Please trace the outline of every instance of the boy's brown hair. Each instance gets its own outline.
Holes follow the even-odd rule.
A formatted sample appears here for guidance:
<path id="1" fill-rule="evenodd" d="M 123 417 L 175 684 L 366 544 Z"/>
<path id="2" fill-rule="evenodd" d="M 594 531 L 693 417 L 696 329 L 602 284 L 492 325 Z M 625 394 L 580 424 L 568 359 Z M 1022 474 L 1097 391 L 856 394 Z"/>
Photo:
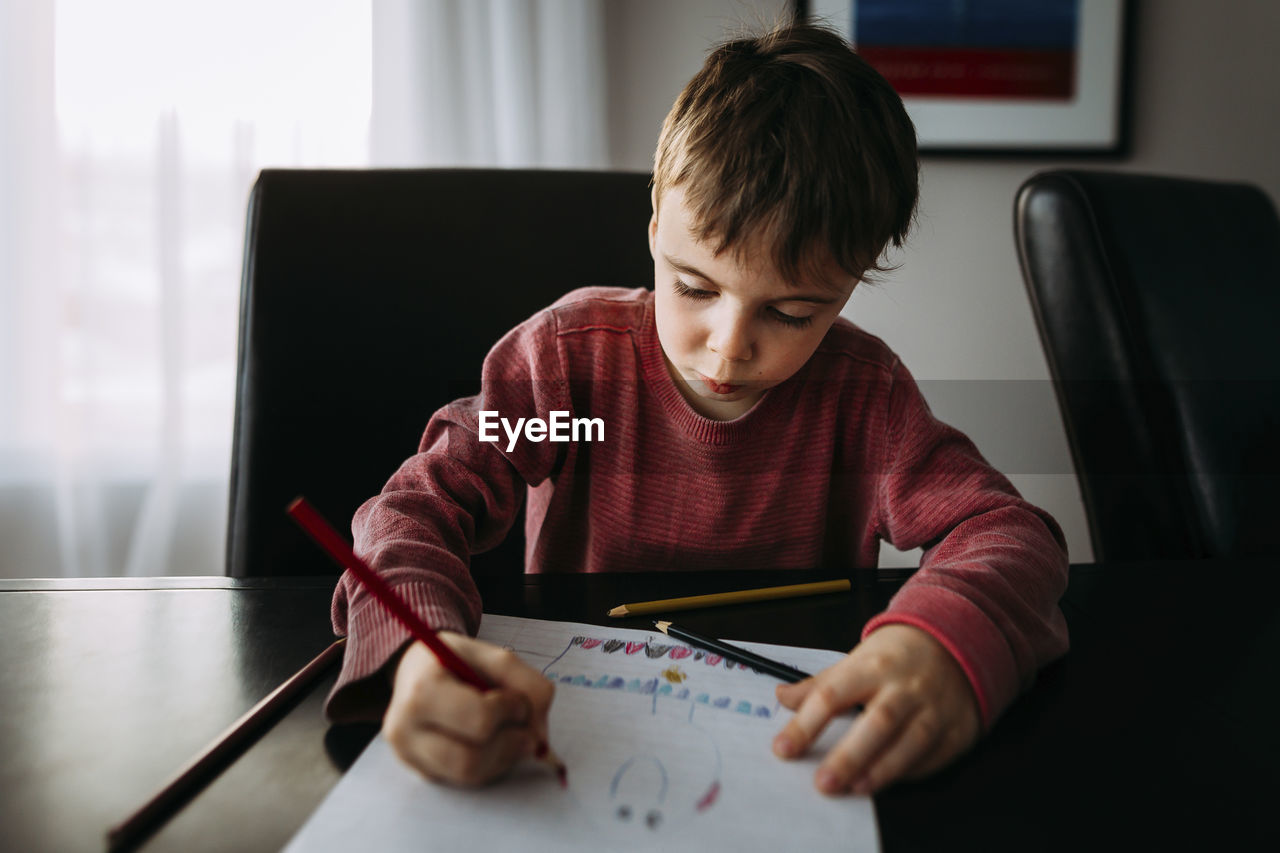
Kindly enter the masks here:
<path id="1" fill-rule="evenodd" d="M 694 217 L 697 239 L 711 242 L 717 254 L 729 248 L 741 255 L 751 241 L 762 238 L 776 267 L 790 282 L 823 281 L 821 270 L 828 257 L 861 281 L 869 272 L 886 270 L 879 260 L 889 244 L 900 247 L 910 227 L 918 197 L 918 163 L 915 130 L 896 91 L 837 34 L 814 24 L 787 24 L 758 37 L 736 39 L 713 49 L 699 72 L 687 84 L 664 121 L 655 156 L 654 181 L 655 207 L 665 191 L 679 186 Z"/>

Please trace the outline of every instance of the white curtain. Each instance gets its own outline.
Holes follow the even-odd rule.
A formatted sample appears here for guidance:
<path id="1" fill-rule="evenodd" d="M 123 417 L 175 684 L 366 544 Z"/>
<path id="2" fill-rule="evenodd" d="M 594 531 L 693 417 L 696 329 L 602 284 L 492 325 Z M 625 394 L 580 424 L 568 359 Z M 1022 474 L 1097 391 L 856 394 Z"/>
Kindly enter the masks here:
<path id="1" fill-rule="evenodd" d="M 602 0 L 376 0 L 373 18 L 374 97 L 371 142 L 371 162 L 382 167 L 422 165 L 593 168 L 608 168 L 604 15 Z"/>
<path id="2" fill-rule="evenodd" d="M 403 0 L 226 0 L 202 5 L 166 0 L 0 0 L 0 577 L 222 574 L 245 201 L 260 168 L 469 165 L 605 167 L 603 25 L 599 0 L 422 1 Z"/>

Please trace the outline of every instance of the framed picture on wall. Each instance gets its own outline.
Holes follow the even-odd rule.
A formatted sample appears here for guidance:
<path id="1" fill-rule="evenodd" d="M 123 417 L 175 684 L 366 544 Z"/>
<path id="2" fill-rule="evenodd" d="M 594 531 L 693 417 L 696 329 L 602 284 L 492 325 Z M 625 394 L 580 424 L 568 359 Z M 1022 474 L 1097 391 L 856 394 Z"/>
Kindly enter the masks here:
<path id="1" fill-rule="evenodd" d="M 1022 153 L 1121 153 L 1125 147 L 1123 105 L 1127 0 L 809 0 L 809 18 L 831 25 L 847 36 L 863 58 L 879 70 L 899 92 L 915 125 L 922 151 L 947 152 L 976 151 Z"/>

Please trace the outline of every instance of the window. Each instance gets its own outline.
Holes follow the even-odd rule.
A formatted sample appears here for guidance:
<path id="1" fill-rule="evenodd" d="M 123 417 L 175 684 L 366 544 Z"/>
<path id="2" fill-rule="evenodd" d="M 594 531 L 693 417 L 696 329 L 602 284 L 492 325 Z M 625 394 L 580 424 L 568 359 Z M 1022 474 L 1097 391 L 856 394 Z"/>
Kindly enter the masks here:
<path id="1" fill-rule="evenodd" d="M 65 0 L 35 4 L 0 0 L 0 226 L 0 530 L 17 547 L 0 560 L 0 576 L 46 573 L 59 564 L 64 574 L 164 573 L 181 561 L 183 573 L 219 574 L 234 397 L 234 367 L 245 208 L 254 175 L 266 166 L 362 166 L 368 163 L 372 79 L 370 3 L 357 0 L 227 0 L 214 4 L 179 4 L 157 0 Z M 193 517 L 208 519 L 187 559 L 176 560 Z M 198 491 L 203 511 L 183 506 Z M 165 563 L 144 565 L 148 553 Z"/>

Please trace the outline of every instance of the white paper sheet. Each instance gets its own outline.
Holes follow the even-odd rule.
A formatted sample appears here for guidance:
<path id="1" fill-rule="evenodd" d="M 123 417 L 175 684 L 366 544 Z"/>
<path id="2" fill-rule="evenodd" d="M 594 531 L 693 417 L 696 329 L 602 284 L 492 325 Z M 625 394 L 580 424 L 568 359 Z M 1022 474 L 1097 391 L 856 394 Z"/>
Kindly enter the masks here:
<path id="1" fill-rule="evenodd" d="M 806 758 L 786 762 L 772 755 L 770 741 L 791 714 L 773 698 L 777 680 L 719 659 L 656 632 L 484 615 L 479 637 L 510 648 L 558 684 L 549 719 L 549 741 L 568 767 L 569 789 L 562 789 L 544 764 L 527 761 L 498 783 L 479 789 L 458 789 L 427 782 L 403 765 L 380 736 L 375 738 L 286 848 L 289 853 L 317 851 L 452 851 L 635 850 L 690 851 L 820 850 L 873 851 L 880 848 L 872 801 L 866 797 L 824 797 L 811 783 L 819 758 L 850 723 L 847 717 L 833 723 Z M 816 672 L 842 657 L 833 651 L 743 643 L 743 647 L 809 672 Z"/>

